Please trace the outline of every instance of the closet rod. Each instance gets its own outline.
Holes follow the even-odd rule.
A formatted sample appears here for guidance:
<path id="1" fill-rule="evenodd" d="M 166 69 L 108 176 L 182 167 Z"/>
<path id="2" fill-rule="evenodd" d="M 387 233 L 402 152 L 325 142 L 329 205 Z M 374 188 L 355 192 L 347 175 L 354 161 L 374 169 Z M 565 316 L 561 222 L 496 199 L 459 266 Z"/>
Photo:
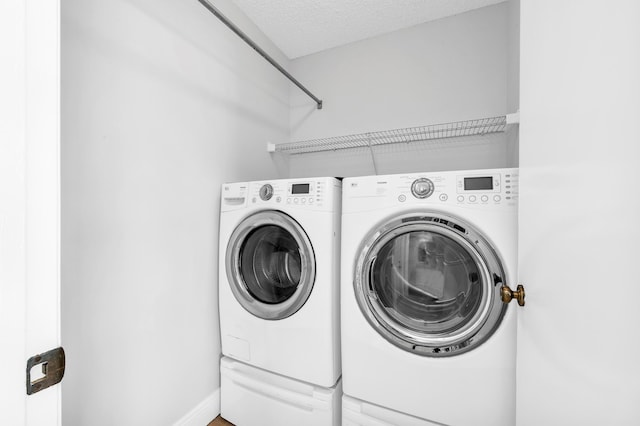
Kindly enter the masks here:
<path id="1" fill-rule="evenodd" d="M 323 101 L 315 96 L 304 86 L 280 65 L 267 53 L 262 49 L 247 35 L 234 24 L 216 8 L 206 0 L 198 0 L 203 6 L 219 19 L 259 54 L 284 75 L 299 88 L 315 101 L 317 105 L 317 109 L 322 109 Z"/>

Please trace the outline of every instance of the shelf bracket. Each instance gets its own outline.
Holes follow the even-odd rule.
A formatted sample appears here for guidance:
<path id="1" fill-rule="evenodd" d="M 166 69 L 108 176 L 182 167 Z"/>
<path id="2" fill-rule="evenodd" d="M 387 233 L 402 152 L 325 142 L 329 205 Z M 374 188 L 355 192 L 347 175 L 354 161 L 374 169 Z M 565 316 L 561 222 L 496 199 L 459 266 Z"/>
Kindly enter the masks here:
<path id="1" fill-rule="evenodd" d="M 506 124 L 519 124 L 520 122 L 520 114 L 519 110 L 514 113 L 508 114 L 506 114 Z"/>

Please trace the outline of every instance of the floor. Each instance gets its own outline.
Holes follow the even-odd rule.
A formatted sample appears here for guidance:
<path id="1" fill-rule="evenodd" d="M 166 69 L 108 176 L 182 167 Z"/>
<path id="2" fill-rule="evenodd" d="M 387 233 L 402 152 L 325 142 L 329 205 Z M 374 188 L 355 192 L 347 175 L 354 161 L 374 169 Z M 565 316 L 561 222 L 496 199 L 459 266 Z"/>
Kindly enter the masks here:
<path id="1" fill-rule="evenodd" d="M 222 418 L 223 417 L 218 416 L 211 422 L 206 426 L 234 426 L 233 424 L 229 422 Z"/>

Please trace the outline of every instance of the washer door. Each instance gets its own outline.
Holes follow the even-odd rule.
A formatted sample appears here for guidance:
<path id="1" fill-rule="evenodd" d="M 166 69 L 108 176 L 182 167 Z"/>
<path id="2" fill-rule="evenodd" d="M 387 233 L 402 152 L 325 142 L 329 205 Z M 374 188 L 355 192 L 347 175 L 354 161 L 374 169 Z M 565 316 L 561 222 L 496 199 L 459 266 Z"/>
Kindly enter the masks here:
<path id="1" fill-rule="evenodd" d="M 440 214 L 412 214 L 395 218 L 372 232 L 364 241 L 355 267 L 354 288 L 357 301 L 368 322 L 387 340 L 405 350 L 427 356 L 448 356 L 465 352 L 485 341 L 499 325 L 507 307 L 500 301 L 500 287 L 504 279 L 504 271 L 497 253 L 483 236 L 461 220 Z"/>
<path id="2" fill-rule="evenodd" d="M 313 249 L 308 237 L 300 225 L 288 215 L 278 211 L 264 211 L 253 214 L 241 222 L 232 234 L 227 247 L 226 258 L 226 272 L 231 289 L 238 302 L 249 312 L 262 319 L 273 320 L 286 318 L 300 309 L 309 297 L 315 280 L 315 259 Z"/>

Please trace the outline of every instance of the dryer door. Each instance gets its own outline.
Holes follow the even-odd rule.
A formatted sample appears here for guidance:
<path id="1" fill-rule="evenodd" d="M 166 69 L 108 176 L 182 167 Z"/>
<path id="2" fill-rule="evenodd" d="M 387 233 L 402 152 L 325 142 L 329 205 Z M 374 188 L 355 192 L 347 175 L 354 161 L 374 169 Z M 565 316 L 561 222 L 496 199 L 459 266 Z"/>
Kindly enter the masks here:
<path id="1" fill-rule="evenodd" d="M 355 295 L 361 310 L 371 325 L 390 342 L 408 351 L 427 356 L 448 356 L 462 353 L 475 347 L 487 339 L 499 325 L 507 307 L 500 300 L 500 285 L 506 279 L 498 254 L 481 234 L 459 219 L 441 214 L 413 214 L 395 218 L 372 232 L 364 241 L 356 265 L 354 281 Z"/>
<path id="2" fill-rule="evenodd" d="M 236 299 L 247 311 L 262 319 L 274 320 L 286 318 L 300 309 L 309 297 L 315 280 L 315 259 L 313 249 L 308 237 L 302 228 L 293 218 L 279 211 L 262 211 L 245 218 L 234 231 L 227 246 L 226 259 L 226 271 L 230 287 Z"/>

